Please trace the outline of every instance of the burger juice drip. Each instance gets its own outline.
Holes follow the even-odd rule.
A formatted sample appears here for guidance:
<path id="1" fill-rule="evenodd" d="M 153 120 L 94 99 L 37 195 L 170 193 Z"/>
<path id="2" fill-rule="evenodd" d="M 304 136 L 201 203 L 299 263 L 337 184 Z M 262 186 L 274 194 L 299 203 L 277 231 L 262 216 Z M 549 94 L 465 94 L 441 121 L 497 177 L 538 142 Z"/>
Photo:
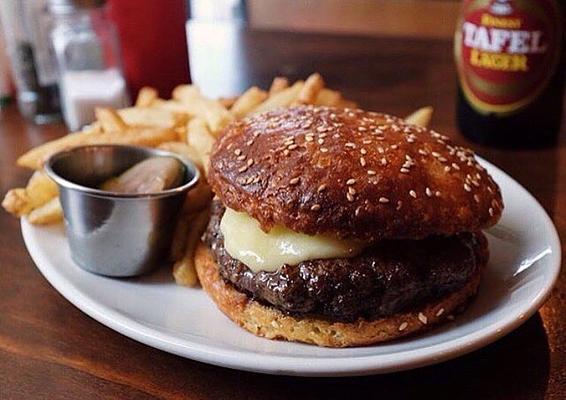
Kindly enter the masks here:
<path id="1" fill-rule="evenodd" d="M 465 136 L 478 143 L 501 147 L 541 147 L 550 145 L 555 142 L 560 128 L 564 81 L 563 27 L 564 11 L 563 5 L 558 0 L 465 0 L 455 35 L 455 57 L 459 78 L 457 116 L 459 128 Z"/>

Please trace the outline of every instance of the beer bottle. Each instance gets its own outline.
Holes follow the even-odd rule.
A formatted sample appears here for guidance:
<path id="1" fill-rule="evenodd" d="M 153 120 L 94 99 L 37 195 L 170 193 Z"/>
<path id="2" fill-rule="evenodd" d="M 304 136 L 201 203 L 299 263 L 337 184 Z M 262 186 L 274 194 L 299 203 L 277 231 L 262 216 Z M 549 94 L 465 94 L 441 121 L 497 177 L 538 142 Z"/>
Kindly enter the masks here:
<path id="1" fill-rule="evenodd" d="M 561 0 L 463 0 L 461 15 L 457 25 L 454 50 L 459 79 L 457 117 L 460 130 L 465 136 L 476 142 L 497 147 L 517 148 L 544 147 L 555 143 L 560 129 L 564 82 L 564 53 L 562 47 L 564 35 L 564 7 Z"/>

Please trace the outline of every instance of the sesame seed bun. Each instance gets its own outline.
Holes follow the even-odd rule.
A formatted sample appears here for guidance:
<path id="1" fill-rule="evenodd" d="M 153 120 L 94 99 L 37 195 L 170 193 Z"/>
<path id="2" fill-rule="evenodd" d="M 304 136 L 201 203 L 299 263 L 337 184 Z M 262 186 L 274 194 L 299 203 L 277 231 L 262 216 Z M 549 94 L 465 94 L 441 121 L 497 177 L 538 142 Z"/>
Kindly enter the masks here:
<path id="1" fill-rule="evenodd" d="M 300 319 L 283 313 L 275 308 L 257 302 L 224 281 L 219 274 L 218 267 L 206 245 L 199 243 L 195 255 L 195 266 L 202 286 L 223 313 L 240 326 L 256 335 L 272 339 L 303 342 L 328 347 L 346 347 L 368 345 L 391 340 L 426 330 L 435 325 L 444 321 L 454 314 L 462 311 L 476 293 L 480 282 L 480 270 L 459 290 L 409 312 L 396 314 L 389 317 L 371 321 L 361 320 L 349 323 L 337 322 L 310 317 Z"/>
<path id="2" fill-rule="evenodd" d="M 327 107 L 301 106 L 287 109 L 281 109 L 244 119 L 230 125 L 213 150 L 210 162 L 209 181 L 213 189 L 225 206 L 248 214 L 257 220 L 266 231 L 277 223 L 295 231 L 310 234 L 325 233 L 368 240 L 409 238 L 416 239 L 432 235 L 451 235 L 461 232 L 472 232 L 492 226 L 500 219 L 503 205 L 499 188 L 486 171 L 477 162 L 472 151 L 454 145 L 450 139 L 431 130 L 406 123 L 398 118 L 378 113 Z"/>

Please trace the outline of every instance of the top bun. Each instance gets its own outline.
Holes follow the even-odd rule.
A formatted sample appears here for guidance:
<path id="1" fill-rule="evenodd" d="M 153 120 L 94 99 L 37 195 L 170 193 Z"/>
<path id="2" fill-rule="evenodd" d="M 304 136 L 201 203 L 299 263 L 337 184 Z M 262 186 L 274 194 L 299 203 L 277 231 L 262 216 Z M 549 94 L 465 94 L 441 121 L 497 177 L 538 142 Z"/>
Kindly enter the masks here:
<path id="1" fill-rule="evenodd" d="M 447 137 L 426 128 L 408 124 L 399 118 L 373 112 L 327 107 L 299 106 L 265 113 L 237 121 L 228 127 L 213 149 L 210 160 L 209 181 L 215 193 L 227 207 L 244 212 L 257 220 L 266 232 L 277 223 L 295 231 L 310 234 L 326 233 L 341 237 L 368 240 L 412 238 L 417 239 L 432 235 L 451 235 L 461 232 L 472 232 L 494 225 L 500 218 L 503 206 L 499 188 L 483 167 L 478 164 L 472 151 L 455 145 Z"/>

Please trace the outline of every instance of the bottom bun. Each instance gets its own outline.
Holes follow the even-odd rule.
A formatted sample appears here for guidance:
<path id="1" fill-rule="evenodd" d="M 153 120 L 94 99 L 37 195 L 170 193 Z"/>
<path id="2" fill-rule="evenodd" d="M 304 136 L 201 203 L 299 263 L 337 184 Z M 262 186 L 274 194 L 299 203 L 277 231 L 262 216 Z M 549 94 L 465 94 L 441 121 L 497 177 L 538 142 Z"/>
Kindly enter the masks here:
<path id="1" fill-rule="evenodd" d="M 455 313 L 463 311 L 468 302 L 477 292 L 481 276 L 481 268 L 464 287 L 453 293 L 424 305 L 421 309 L 405 313 L 400 313 L 384 318 L 370 321 L 361 319 L 352 323 L 336 322 L 310 317 L 297 318 L 255 301 L 223 280 L 219 273 L 218 267 L 205 243 L 199 243 L 195 255 L 195 266 L 202 286 L 223 313 L 236 323 L 253 334 L 271 339 L 301 342 L 329 347 L 346 347 L 367 345 L 391 340 L 422 331 L 443 321 Z"/>

